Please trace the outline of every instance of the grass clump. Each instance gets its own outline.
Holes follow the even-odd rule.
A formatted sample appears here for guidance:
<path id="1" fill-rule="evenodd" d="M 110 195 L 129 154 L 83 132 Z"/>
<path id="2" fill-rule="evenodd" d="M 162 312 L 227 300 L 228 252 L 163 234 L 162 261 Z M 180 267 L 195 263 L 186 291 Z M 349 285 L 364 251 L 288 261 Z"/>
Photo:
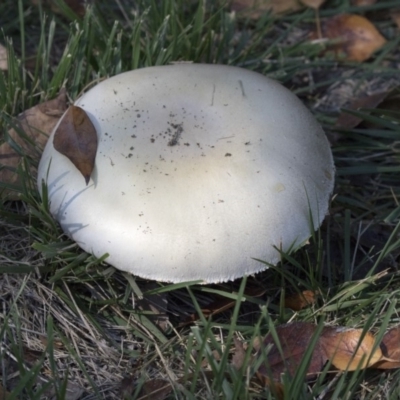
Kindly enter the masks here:
<path id="1" fill-rule="evenodd" d="M 331 93 L 351 78 L 356 85 L 367 79 L 395 79 L 400 55 L 395 45 L 397 39 L 386 21 L 380 21 L 389 41 L 384 50 L 366 63 L 339 63 L 301 36 L 308 25 L 314 20 L 314 11 L 307 9 L 279 18 L 267 13 L 256 21 L 241 18 L 229 11 L 228 6 L 217 2 L 172 0 L 140 0 L 133 5 L 126 1 L 98 1 L 82 16 L 77 15 L 61 0 L 54 1 L 62 13 L 54 13 L 43 1 L 37 6 L 26 0 L 5 0 L 0 5 L 0 20 L 9 57 L 8 71 L 0 74 L 0 125 L 4 134 L 18 113 L 46 99 L 52 98 L 65 86 L 72 101 L 84 90 L 105 78 L 127 70 L 176 62 L 196 62 L 230 64 L 254 70 L 279 80 L 299 95 L 313 110 L 328 131 L 337 167 L 337 183 L 329 217 L 308 246 L 294 254 L 282 254 L 282 263 L 256 276 L 223 285 L 200 286 L 194 283 L 171 285 L 147 282 L 122 273 L 84 252 L 64 236 L 50 214 L 46 202 L 39 198 L 35 178 L 27 173 L 39 160 L 27 157 L 18 172 L 23 178 L 18 190 L 20 201 L 3 201 L 0 206 L 0 285 L 1 387 L 8 391 L 6 399 L 82 398 L 86 399 L 143 398 L 147 382 L 162 379 L 161 398 L 186 398 L 273 399 L 277 393 L 261 385 L 255 376 L 263 357 L 253 360 L 255 340 L 275 330 L 277 324 L 299 321 L 366 329 L 381 337 L 387 328 L 398 324 L 397 303 L 400 299 L 398 266 L 399 246 L 399 226 L 398 139 L 400 135 L 400 114 L 392 110 L 352 111 L 365 122 L 356 128 L 334 131 L 333 125 L 336 109 L 329 108 Z M 307 360 L 307 356 L 294 377 L 282 376 L 286 399 L 370 399 L 398 397 L 398 370 L 382 373 L 373 369 L 334 374 L 327 366 L 312 382 L 306 381 Z M 284 306 L 285 294 L 306 290 L 317 292 L 321 295 L 313 306 L 296 312 Z M 341 12 L 361 12 L 346 1 L 335 0 L 327 3 L 320 12 L 321 18 Z M 206 315 L 205 308 L 212 302 L 223 305 L 228 298 L 235 306 L 216 315 Z M 235 368 L 233 361 L 237 339 L 247 343 L 240 369 Z M 396 1 L 380 2 L 364 10 L 386 12 L 395 6 Z M 160 315 L 140 304 L 142 298 L 157 302 Z M 185 324 L 195 312 L 200 316 L 194 323 Z"/>

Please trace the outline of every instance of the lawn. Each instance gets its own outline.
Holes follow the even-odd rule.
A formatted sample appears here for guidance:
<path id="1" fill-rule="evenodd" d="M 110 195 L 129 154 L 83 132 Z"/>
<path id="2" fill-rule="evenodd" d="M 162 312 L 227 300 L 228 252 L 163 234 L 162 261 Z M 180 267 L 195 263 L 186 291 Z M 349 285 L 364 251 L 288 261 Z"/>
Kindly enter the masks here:
<path id="1" fill-rule="evenodd" d="M 170 0 L 98 0 L 86 9 L 78 2 L 51 1 L 3 0 L 0 4 L 1 43 L 8 50 L 7 70 L 0 71 L 1 142 L 8 142 L 21 157 L 21 163 L 13 170 L 19 181 L 6 181 L 7 166 L 0 169 L 0 338 L 0 399 L 220 399 L 395 399 L 400 397 L 399 375 L 400 357 L 400 334 L 394 342 L 399 346 L 390 353 L 392 368 L 341 368 L 330 358 L 310 375 L 310 360 L 318 346 L 319 335 L 326 329 L 357 329 L 362 338 L 373 337 L 372 353 L 384 343 L 385 334 L 400 325 L 397 303 L 400 299 L 398 262 L 400 253 L 400 169 L 399 158 L 400 124 L 400 33 L 398 0 L 380 1 L 361 6 L 350 0 L 328 0 L 317 10 L 302 5 L 280 13 L 245 6 L 246 2 Z M 277 80 L 298 96 L 320 122 L 329 139 L 336 166 L 335 186 L 328 216 L 306 246 L 290 254 L 282 253 L 279 265 L 265 265 L 265 271 L 233 282 L 202 285 L 196 282 L 174 284 L 144 280 L 118 270 L 83 250 L 63 233 L 36 189 L 36 171 L 42 148 L 15 122 L 18 114 L 54 98 L 65 88 L 69 104 L 101 80 L 125 71 L 179 62 L 226 64 L 252 70 Z M 355 14 L 368 20 L 381 35 L 379 46 L 366 56 L 336 40 L 344 22 L 334 19 L 343 14 Z M 276 375 L 283 362 L 280 358 L 271 366 L 271 345 L 261 346 L 264 338 L 284 337 L 282 326 L 295 327 L 300 340 L 306 327 L 313 326 L 305 341 L 295 342 L 301 357 L 295 369 Z M 10 129 L 14 128 L 22 141 L 10 140 Z M 358 19 L 350 28 L 358 30 L 361 23 Z M 357 350 L 358 338 L 353 350 L 348 350 L 348 358 Z M 331 20 L 337 21 L 334 29 L 328 25 Z"/>

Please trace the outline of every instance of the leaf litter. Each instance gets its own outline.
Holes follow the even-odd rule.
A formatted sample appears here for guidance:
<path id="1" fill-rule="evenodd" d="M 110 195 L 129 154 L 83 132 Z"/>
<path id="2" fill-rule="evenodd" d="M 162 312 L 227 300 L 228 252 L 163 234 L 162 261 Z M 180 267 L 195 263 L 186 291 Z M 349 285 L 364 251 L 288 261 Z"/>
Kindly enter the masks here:
<path id="1" fill-rule="evenodd" d="M 72 105 L 64 115 L 57 128 L 54 134 L 53 143 L 55 149 L 62 154 L 67 157 L 80 172 L 83 176 L 87 185 L 89 182 L 94 166 L 98 142 L 96 130 L 88 115 L 82 108 Z"/>
<path id="2" fill-rule="evenodd" d="M 369 20 L 362 16 L 354 14 L 342 14 L 323 20 L 321 28 L 323 37 L 335 42 L 330 46 L 334 51 L 337 58 L 341 60 L 362 62 L 368 59 L 378 50 L 386 44 L 386 40 Z"/>
<path id="3" fill-rule="evenodd" d="M 37 105 L 23 112 L 15 119 L 12 122 L 15 127 L 10 128 L 7 134 L 4 138 L 5 142 L 0 147 L 0 181 L 9 184 L 17 184 L 21 181 L 16 169 L 23 161 L 22 153 L 26 156 L 31 157 L 38 161 L 42 151 L 46 143 L 50 134 L 67 108 L 66 88 L 62 88 L 56 98 Z M 2 191 L 2 197 L 17 198 L 16 192 L 8 191 Z M 36 176 L 36 169 L 33 165 L 29 173 Z"/>
<path id="4" fill-rule="evenodd" d="M 360 329 L 355 329 L 338 326 L 324 326 L 315 343 L 306 373 L 306 379 L 311 379 L 321 373 L 326 363 L 330 362 L 335 369 L 342 371 L 354 371 L 367 368 L 384 369 L 400 368 L 400 327 L 393 328 L 384 335 L 380 344 L 376 342 L 375 336 L 370 332 Z M 311 323 L 299 321 L 285 324 L 276 327 L 276 336 L 280 342 L 275 341 L 275 336 L 270 333 L 264 339 L 256 357 L 263 357 L 263 363 L 258 370 L 258 375 L 266 382 L 280 382 L 282 373 L 286 373 L 293 377 L 301 364 L 309 348 L 312 338 L 318 329 L 318 325 Z"/>

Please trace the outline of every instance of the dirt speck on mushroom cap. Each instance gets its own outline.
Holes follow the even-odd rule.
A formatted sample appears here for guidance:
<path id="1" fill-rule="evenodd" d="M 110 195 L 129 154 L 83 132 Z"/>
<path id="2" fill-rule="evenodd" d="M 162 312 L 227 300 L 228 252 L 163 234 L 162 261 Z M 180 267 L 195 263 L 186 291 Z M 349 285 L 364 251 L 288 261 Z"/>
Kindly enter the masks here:
<path id="1" fill-rule="evenodd" d="M 176 282 L 200 279 L 209 282 L 224 281 L 260 271 L 266 267 L 253 259 L 262 259 L 271 263 L 279 262 L 279 253 L 274 247 L 285 249 L 302 245 L 310 236 L 310 208 L 315 230 L 324 218 L 333 186 L 334 168 L 330 148 L 322 130 L 311 114 L 295 96 L 278 83 L 259 74 L 235 67 L 193 64 L 145 68 L 121 74 L 100 83 L 75 102 L 87 112 L 97 130 L 99 142 L 95 170 L 87 188 L 70 161 L 54 150 L 51 137 L 42 157 L 39 169 L 39 187 L 47 175 L 51 211 L 62 227 L 83 249 L 98 256 L 109 253 L 108 262 L 118 268 L 146 278 Z"/>

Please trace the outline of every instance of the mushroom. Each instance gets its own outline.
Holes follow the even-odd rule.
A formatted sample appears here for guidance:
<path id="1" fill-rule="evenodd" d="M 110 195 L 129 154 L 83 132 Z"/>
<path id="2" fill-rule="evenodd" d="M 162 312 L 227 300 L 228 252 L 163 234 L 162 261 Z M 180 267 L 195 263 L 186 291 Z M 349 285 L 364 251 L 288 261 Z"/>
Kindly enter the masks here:
<path id="1" fill-rule="evenodd" d="M 144 278 L 173 282 L 196 280 L 210 283 L 230 280 L 258 272 L 267 267 L 259 259 L 275 265 L 281 260 L 280 251 L 286 252 L 301 247 L 326 216 L 334 182 L 334 167 L 330 147 L 323 131 L 312 115 L 295 95 L 275 81 L 253 72 L 232 66 L 192 64 L 177 64 L 168 66 L 151 67 L 123 73 L 103 81 L 79 98 L 75 104 L 86 111 L 97 131 L 98 145 L 95 166 L 88 185 L 69 159 L 56 151 L 53 145 L 54 131 L 45 148 L 38 170 L 38 186 L 40 191 L 43 180 L 47 185 L 51 212 L 61 225 L 63 231 L 77 242 L 80 247 L 98 257 L 108 253 L 107 262 L 117 268 Z"/>

